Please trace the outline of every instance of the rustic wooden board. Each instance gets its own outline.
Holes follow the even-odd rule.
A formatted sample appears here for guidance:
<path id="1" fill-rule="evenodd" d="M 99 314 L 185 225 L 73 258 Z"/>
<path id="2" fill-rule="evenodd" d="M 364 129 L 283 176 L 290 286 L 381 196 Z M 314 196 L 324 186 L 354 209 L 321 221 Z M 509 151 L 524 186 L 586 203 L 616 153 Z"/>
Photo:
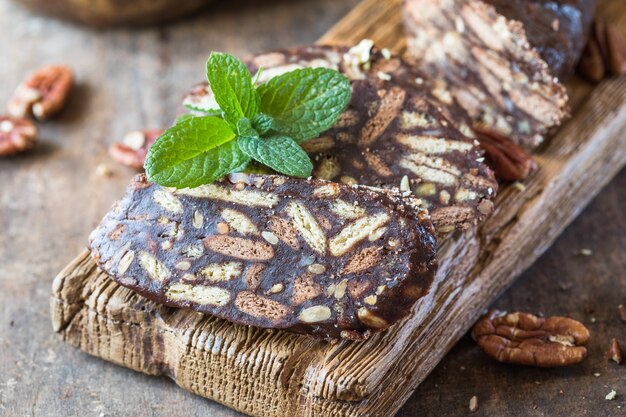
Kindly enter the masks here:
<path id="1" fill-rule="evenodd" d="M 524 191 L 512 187 L 502 190 L 497 200 L 495 214 L 478 229 L 449 239 L 440 245 L 440 269 L 432 293 L 417 304 L 412 316 L 386 333 L 362 343 L 343 342 L 335 345 L 288 333 L 247 328 L 190 312 L 158 306 L 113 283 L 95 269 L 85 251 L 55 279 L 52 309 L 55 328 L 67 342 L 92 354 L 145 373 L 168 375 L 184 388 L 251 415 L 393 415 L 411 393 L 489 303 L 544 251 L 561 231 L 602 187 L 626 162 L 626 139 L 619 133 L 626 125 L 626 79 L 605 81 L 592 91 L 584 84 L 572 84 L 569 89 L 574 107 L 574 116 L 538 155 L 541 170 L 529 180 Z M 321 39 L 326 42 L 341 41 L 349 42 L 368 37 L 397 50 L 402 48 L 397 1 L 372 1 L 363 3 Z"/>

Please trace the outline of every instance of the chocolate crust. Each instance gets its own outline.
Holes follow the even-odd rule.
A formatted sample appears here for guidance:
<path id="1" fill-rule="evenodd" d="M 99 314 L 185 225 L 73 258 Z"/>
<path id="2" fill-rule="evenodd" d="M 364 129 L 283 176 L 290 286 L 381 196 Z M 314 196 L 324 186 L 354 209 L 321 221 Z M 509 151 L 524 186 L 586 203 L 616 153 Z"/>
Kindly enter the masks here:
<path id="1" fill-rule="evenodd" d="M 173 190 L 150 184 L 142 173 L 132 181 L 124 198 L 117 203 L 90 236 L 90 248 L 97 265 L 114 280 L 159 303 L 175 307 L 189 308 L 237 323 L 268 328 L 286 329 L 325 338 L 361 339 L 386 328 L 409 314 L 413 304 L 429 290 L 436 268 L 434 231 L 426 212 L 416 207 L 414 202 L 393 192 L 326 182 L 321 180 L 303 180 L 279 176 L 264 176 L 237 174 L 221 182 L 193 189 Z"/>

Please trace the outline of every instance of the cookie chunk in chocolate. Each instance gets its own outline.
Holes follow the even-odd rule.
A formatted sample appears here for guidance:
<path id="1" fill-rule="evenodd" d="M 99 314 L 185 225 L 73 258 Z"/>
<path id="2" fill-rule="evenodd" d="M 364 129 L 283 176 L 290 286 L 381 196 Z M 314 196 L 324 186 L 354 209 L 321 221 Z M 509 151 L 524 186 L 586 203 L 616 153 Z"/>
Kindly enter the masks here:
<path id="1" fill-rule="evenodd" d="M 461 105 L 478 125 L 495 131 L 530 149 L 537 147 L 551 129 L 559 125 L 567 115 L 567 95 L 565 89 L 536 49 L 530 44 L 522 23 L 505 17 L 491 5 L 479 0 L 407 0 L 404 7 L 405 23 L 408 34 L 408 55 L 412 61 L 433 80 L 434 91 L 445 103 L 455 101 Z M 444 90 L 446 96 L 436 93 Z"/>
<path id="2" fill-rule="evenodd" d="M 116 281 L 157 302 L 171 306 L 189 308 L 237 323 L 267 328 L 287 329 L 326 338 L 361 339 L 376 331 L 383 330 L 409 314 L 413 304 L 429 290 L 436 268 L 434 231 L 426 212 L 415 206 L 415 202 L 388 191 L 315 180 L 303 180 L 280 176 L 233 175 L 227 180 L 191 189 L 172 190 L 148 182 L 142 173 L 132 181 L 125 197 L 114 206 L 90 237 L 92 255 L 101 269 Z"/>

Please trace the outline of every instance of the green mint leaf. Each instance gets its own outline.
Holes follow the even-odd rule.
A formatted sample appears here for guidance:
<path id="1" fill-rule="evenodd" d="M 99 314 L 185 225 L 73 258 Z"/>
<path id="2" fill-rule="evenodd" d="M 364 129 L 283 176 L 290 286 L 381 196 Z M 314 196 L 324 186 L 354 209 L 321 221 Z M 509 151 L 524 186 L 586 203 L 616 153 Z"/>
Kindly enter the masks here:
<path id="1" fill-rule="evenodd" d="M 272 117 L 263 113 L 258 113 L 253 117 L 251 121 L 252 123 L 252 127 L 257 131 L 259 135 L 263 135 L 270 131 L 272 127 L 273 119 Z"/>
<path id="2" fill-rule="evenodd" d="M 218 108 L 207 108 L 192 104 L 188 103 L 183 103 L 183 106 L 188 110 L 194 113 L 197 115 L 212 116 L 221 117 L 222 113 L 220 109 Z"/>
<path id="3" fill-rule="evenodd" d="M 347 77 L 335 70 L 324 68 L 305 68 L 292 71 L 273 78 L 256 88 L 261 98 L 260 111 L 274 118 L 272 128 L 278 132 L 294 139 L 298 142 L 313 138 L 331 127 L 349 102 L 351 97 L 350 83 Z"/>
<path id="4" fill-rule="evenodd" d="M 253 86 L 256 86 L 261 75 L 264 69 L 262 66 L 260 66 L 257 71 L 254 77 L 253 82 L 252 81 Z"/>
<path id="5" fill-rule="evenodd" d="M 309 157 L 303 149 L 291 138 L 284 136 L 275 136 L 265 139 L 253 136 L 241 136 L 236 140 L 241 150 L 248 156 L 280 173 L 297 177 L 305 178 L 310 177 L 313 167 Z"/>
<path id="6" fill-rule="evenodd" d="M 150 148 L 144 165 L 148 176 L 149 180 L 164 186 L 170 186 L 180 188 L 196 186 L 214 181 L 232 170 L 245 164 L 249 158 L 244 155 L 233 140 L 236 135 L 224 120 L 214 116 L 185 118 L 165 131 Z"/>
<path id="7" fill-rule="evenodd" d="M 259 105 L 259 96 L 254 88 L 250 72 L 245 65 L 231 55 L 213 52 L 207 62 L 207 76 L 212 91 L 225 119 L 233 126 L 243 117 L 251 117 L 258 113 Z"/>
<path id="8" fill-rule="evenodd" d="M 179 116 L 178 116 L 175 121 L 174 124 L 175 125 L 190 119 L 196 117 L 198 117 L 191 114 L 184 114 Z"/>
<path id="9" fill-rule="evenodd" d="M 241 118 L 237 123 L 237 127 L 236 125 L 238 136 L 254 136 L 258 137 L 259 136 L 257 132 L 252 126 L 250 119 L 246 118 Z"/>
<path id="10" fill-rule="evenodd" d="M 232 172 L 241 172 L 245 170 L 251 159 L 240 150 L 236 140 L 232 140 L 208 151 L 198 155 L 192 159 L 186 160 L 175 167 L 176 171 L 171 174 L 166 172 L 162 175 L 167 176 L 161 184 L 158 177 L 151 180 L 165 186 L 170 186 L 178 188 L 192 188 L 204 184 L 208 184 L 213 182 Z"/>

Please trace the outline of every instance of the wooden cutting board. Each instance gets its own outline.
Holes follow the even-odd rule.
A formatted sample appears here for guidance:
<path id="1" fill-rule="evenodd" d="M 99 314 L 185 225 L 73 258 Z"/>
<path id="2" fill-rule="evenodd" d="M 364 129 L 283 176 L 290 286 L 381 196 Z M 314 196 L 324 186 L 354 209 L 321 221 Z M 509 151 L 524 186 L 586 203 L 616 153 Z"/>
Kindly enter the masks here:
<path id="1" fill-rule="evenodd" d="M 342 342 L 334 344 L 291 333 L 240 326 L 190 311 L 160 306 L 113 282 L 96 269 L 86 250 L 69 264 L 54 280 L 51 308 L 54 328 L 66 342 L 88 353 L 144 373 L 168 376 L 183 388 L 242 412 L 257 416 L 324 416 L 355 415 L 392 416 L 413 391 L 494 299 L 546 250 L 561 232 L 626 162 L 626 76 L 593 86 L 574 79 L 568 86 L 573 116 L 536 156 L 540 169 L 521 187 L 509 186 L 502 188 L 495 202 L 496 212 L 477 229 L 454 235 L 439 244 L 439 270 L 430 294 L 417 303 L 411 317 L 364 342 Z M 365 0 L 319 40 L 326 43 L 353 43 L 367 37 L 400 53 L 404 47 L 399 0 Z M 600 3 L 600 12 L 626 32 L 626 10 L 618 2 L 606 0 Z"/>

